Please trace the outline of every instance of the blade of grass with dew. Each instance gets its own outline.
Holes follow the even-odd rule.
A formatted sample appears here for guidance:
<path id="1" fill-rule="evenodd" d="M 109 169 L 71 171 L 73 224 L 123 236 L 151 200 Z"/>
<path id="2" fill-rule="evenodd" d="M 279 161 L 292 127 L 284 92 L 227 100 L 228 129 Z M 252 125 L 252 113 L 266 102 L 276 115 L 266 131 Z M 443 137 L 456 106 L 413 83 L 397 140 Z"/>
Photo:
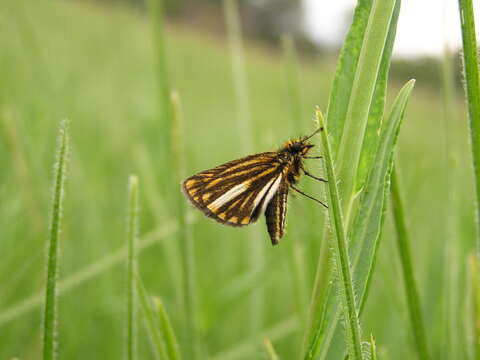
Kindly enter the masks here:
<path id="1" fill-rule="evenodd" d="M 346 229 L 349 227 L 351 209 L 354 196 L 355 184 L 359 163 L 370 107 L 372 103 L 376 84 L 390 27 L 390 23 L 393 16 L 396 0 L 374 0 L 366 29 L 353 84 L 338 154 L 336 164 L 338 171 L 338 176 L 342 181 L 339 188 L 342 199 L 342 207 Z"/>
<path id="2" fill-rule="evenodd" d="M 85 283 L 93 279 L 107 271 L 113 267 L 122 263 L 127 258 L 127 248 L 126 245 L 109 254 L 104 256 L 70 275 L 58 282 L 58 296 L 61 296 L 68 291 L 73 290 Z M 35 309 L 42 304 L 44 297 L 44 292 L 38 292 L 24 299 L 4 310 L 0 314 L 0 327 Z M 172 222 L 167 222 L 143 236 L 139 244 L 138 251 L 139 253 L 153 245 L 158 244 L 160 240 L 165 241 L 176 233 L 178 225 Z"/>
<path id="3" fill-rule="evenodd" d="M 158 327 L 155 322 L 155 318 L 152 309 L 152 305 L 148 298 L 148 296 L 140 276 L 137 273 L 136 280 L 136 285 L 138 293 L 141 307 L 145 322 L 145 326 L 151 342 L 152 348 L 154 354 L 156 359 L 168 359 L 166 348 Z"/>
<path id="4" fill-rule="evenodd" d="M 264 344 L 266 355 L 268 360 L 279 360 L 279 357 L 276 352 L 271 341 L 267 338 L 264 339 Z"/>
<path id="5" fill-rule="evenodd" d="M 397 242 L 401 263 L 409 313 L 411 322 L 416 350 L 420 359 L 424 360 L 430 358 L 428 352 L 419 296 L 413 273 L 413 268 L 409 245 L 410 241 L 407 228 L 401 195 L 399 180 L 395 167 L 392 171 L 391 194 L 392 208 L 397 238 Z"/>
<path id="6" fill-rule="evenodd" d="M 470 318 L 472 323 L 467 325 L 471 326 L 472 330 L 472 345 L 474 353 L 474 359 L 480 359 L 480 267 L 478 262 L 478 258 L 472 255 L 469 258 L 470 275 L 471 287 L 471 316 Z"/>
<path id="7" fill-rule="evenodd" d="M 242 38 L 242 31 L 238 4 L 237 0 L 223 0 L 223 4 L 227 33 L 228 43 L 230 50 L 231 65 L 233 78 L 234 95 L 236 108 L 238 131 L 242 150 L 246 153 L 250 153 L 253 149 L 252 117 L 247 79 L 246 64 Z M 252 341 L 257 342 L 263 325 L 265 296 L 263 287 L 259 286 L 251 295 L 250 304 L 249 329 Z M 259 267 L 263 267 L 265 261 L 264 248 L 257 228 L 252 228 L 247 230 L 249 239 L 248 258 L 248 266 L 252 269 Z"/>
<path id="8" fill-rule="evenodd" d="M 177 207 L 179 223 L 179 239 L 183 278 L 182 277 L 183 287 L 184 309 L 186 330 L 185 333 L 186 346 L 184 347 L 186 351 L 186 358 L 194 360 L 199 356 L 199 348 L 198 344 L 196 323 L 197 319 L 196 310 L 197 303 L 196 294 L 194 266 L 195 268 L 194 250 L 194 246 L 190 227 L 187 221 L 187 204 L 181 192 L 177 190 Z M 172 151 L 175 161 L 175 172 L 178 184 L 185 178 L 185 158 L 184 135 L 182 120 L 180 100 L 178 94 L 175 90 L 170 97 L 173 118 Z"/>
<path id="9" fill-rule="evenodd" d="M 352 22 L 340 52 L 327 110 L 327 122 L 329 124 L 330 138 L 335 155 L 337 153 L 341 138 L 356 70 L 371 9 L 373 0 L 359 0 L 354 11 Z M 327 241 L 323 241 L 320 249 L 315 276 L 314 285 L 310 300 L 308 317 L 303 342 L 303 348 L 306 349 L 309 344 L 322 342 L 329 296 L 332 283 L 329 279 L 330 265 L 329 259 L 330 252 L 326 250 Z M 313 356 L 314 349 L 310 346 L 310 350 L 306 352 L 306 359 L 312 359 L 309 354 Z"/>
<path id="10" fill-rule="evenodd" d="M 360 196 L 358 210 L 354 219 L 350 235 L 352 263 L 355 287 L 359 296 L 359 315 L 362 313 L 367 297 L 376 257 L 376 253 L 384 219 L 386 201 L 390 187 L 390 175 L 396 143 L 408 100 L 414 86 L 415 80 L 410 80 L 399 92 L 387 120 L 381 133 L 374 164 L 367 179 L 366 190 Z M 340 307 L 336 309 L 327 327 L 325 340 L 322 344 L 321 359 L 325 358 L 336 330 L 341 311 Z M 319 343 L 311 343 L 312 352 L 319 347 Z"/>
<path id="11" fill-rule="evenodd" d="M 137 296 L 135 282 L 137 274 L 137 259 L 138 225 L 138 179 L 134 174 L 129 177 L 127 232 L 127 278 L 126 301 L 127 306 L 126 317 L 126 355 L 127 359 L 132 360 L 137 358 Z"/>
<path id="12" fill-rule="evenodd" d="M 324 158 L 324 162 L 325 172 L 328 176 L 328 182 L 327 191 L 329 203 L 329 214 L 331 227 L 333 234 L 335 257 L 337 265 L 339 287 L 344 308 L 345 324 L 347 329 L 346 334 L 346 343 L 351 360 L 359 360 L 363 359 L 361 344 L 361 337 L 359 321 L 355 303 L 354 290 L 350 266 L 346 233 L 344 225 L 336 174 L 334 168 L 330 144 L 326 127 L 321 111 L 317 108 L 316 111 L 316 117 L 321 130 L 322 147 Z"/>
<path id="13" fill-rule="evenodd" d="M 168 357 L 165 357 L 171 360 L 179 360 L 181 359 L 179 350 L 179 346 L 175 334 L 174 330 L 164 305 L 159 297 L 154 297 L 154 302 L 155 308 L 160 325 L 164 340 L 164 342 L 166 345 Z"/>
<path id="14" fill-rule="evenodd" d="M 45 303 L 43 325 L 43 359 L 46 360 L 56 359 L 58 355 L 58 345 L 57 341 L 58 331 L 57 309 L 58 297 L 57 291 L 58 267 L 60 233 L 64 198 L 66 170 L 69 151 L 69 144 L 68 125 L 66 120 L 62 120 L 60 124 L 60 132 L 54 169 L 54 176 L 53 197 L 48 245 L 47 266 L 47 274 L 45 294 Z"/>
<path id="15" fill-rule="evenodd" d="M 474 179 L 476 195 L 476 202 L 475 207 L 476 211 L 477 241 L 477 255 L 480 260 L 480 233 L 479 229 L 480 223 L 479 216 L 480 218 L 480 86 L 477 43 L 475 29 L 475 24 L 472 0 L 459 0 L 459 6 L 463 46 L 463 57 L 465 76 L 465 89 L 468 107 L 470 132 L 470 142 L 472 154 L 474 174 Z"/>

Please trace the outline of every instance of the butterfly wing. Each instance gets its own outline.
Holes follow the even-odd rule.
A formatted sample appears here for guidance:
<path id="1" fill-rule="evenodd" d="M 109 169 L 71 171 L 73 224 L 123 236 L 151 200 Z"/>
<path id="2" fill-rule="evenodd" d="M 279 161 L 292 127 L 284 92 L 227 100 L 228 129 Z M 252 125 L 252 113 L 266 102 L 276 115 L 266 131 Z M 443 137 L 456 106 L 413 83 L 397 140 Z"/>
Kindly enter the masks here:
<path id="1" fill-rule="evenodd" d="M 256 221 L 263 212 L 277 191 L 283 179 L 284 166 L 279 160 L 276 152 L 265 152 L 229 162 L 212 169 L 201 172 L 186 179 L 181 186 L 189 201 L 207 216 L 221 223 L 232 226 L 244 226 Z"/>
<path id="2" fill-rule="evenodd" d="M 266 208 L 265 214 L 267 227 L 272 243 L 272 245 L 276 245 L 284 234 L 286 214 L 287 204 L 288 190 L 289 188 L 287 182 L 282 182 Z"/>

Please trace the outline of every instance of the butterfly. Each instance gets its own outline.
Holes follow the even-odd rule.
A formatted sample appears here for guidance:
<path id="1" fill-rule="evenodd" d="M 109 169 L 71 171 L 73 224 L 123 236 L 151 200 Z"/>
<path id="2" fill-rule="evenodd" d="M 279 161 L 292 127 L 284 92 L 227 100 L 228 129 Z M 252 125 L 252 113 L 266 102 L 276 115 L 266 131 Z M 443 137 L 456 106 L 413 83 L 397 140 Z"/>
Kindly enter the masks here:
<path id="1" fill-rule="evenodd" d="M 267 229 L 273 245 L 277 244 L 284 234 L 288 192 L 291 189 L 327 207 L 324 203 L 304 193 L 295 187 L 302 174 L 326 183 L 326 180 L 311 174 L 304 168 L 304 159 L 317 159 L 321 156 L 307 156 L 314 145 L 306 141 L 321 130 L 321 128 L 309 136 L 288 141 L 277 151 L 259 153 L 228 162 L 211 169 L 197 173 L 183 181 L 182 186 L 183 191 L 192 204 L 207 216 L 223 224 L 233 226 L 243 226 L 256 222 L 261 214 L 265 214 Z"/>

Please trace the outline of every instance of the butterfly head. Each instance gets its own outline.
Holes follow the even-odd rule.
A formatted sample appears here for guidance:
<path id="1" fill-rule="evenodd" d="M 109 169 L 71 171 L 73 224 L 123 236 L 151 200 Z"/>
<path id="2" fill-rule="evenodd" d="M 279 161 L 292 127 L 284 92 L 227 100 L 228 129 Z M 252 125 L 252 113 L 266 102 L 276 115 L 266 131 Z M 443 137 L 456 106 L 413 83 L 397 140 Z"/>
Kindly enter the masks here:
<path id="1" fill-rule="evenodd" d="M 315 145 L 306 142 L 301 139 L 297 139 L 299 140 L 291 140 L 286 143 L 283 148 L 286 151 L 292 155 L 302 156 L 306 156 L 311 149 Z"/>

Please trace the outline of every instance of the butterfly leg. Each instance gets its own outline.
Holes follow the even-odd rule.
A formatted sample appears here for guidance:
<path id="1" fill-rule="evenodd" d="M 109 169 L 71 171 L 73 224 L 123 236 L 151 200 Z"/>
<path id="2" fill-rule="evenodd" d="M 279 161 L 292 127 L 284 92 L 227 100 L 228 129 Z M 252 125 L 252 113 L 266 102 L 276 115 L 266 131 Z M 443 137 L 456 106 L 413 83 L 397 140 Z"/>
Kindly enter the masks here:
<path id="1" fill-rule="evenodd" d="M 311 174 L 304 169 L 303 170 L 304 174 L 316 180 L 323 182 L 328 182 L 328 180 L 315 176 Z"/>
<path id="2" fill-rule="evenodd" d="M 320 156 L 305 156 L 302 158 L 307 159 L 321 159 L 324 157 Z"/>
<path id="3" fill-rule="evenodd" d="M 319 200 L 311 196 L 306 194 L 292 185 L 290 185 L 291 188 L 297 192 L 319 203 L 325 207 L 325 208 L 329 208 L 328 207 L 326 204 Z"/>

